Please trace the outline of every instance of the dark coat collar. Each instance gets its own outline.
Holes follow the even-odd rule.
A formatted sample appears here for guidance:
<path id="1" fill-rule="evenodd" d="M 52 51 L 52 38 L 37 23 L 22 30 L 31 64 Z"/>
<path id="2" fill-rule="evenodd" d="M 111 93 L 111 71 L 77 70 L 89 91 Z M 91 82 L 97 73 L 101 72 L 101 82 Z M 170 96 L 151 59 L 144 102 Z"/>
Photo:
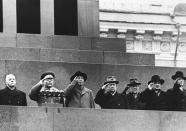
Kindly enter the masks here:
<path id="1" fill-rule="evenodd" d="M 8 87 L 7 86 L 3 89 L 8 92 L 12 92 L 17 91 L 16 87 L 12 90 Z"/>

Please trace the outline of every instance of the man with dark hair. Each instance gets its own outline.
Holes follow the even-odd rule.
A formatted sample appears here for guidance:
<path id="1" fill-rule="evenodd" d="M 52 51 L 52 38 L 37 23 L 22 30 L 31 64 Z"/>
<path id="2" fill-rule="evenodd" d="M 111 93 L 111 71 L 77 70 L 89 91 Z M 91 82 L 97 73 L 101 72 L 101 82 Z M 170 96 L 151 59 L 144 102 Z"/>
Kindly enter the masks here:
<path id="1" fill-rule="evenodd" d="M 148 83 L 148 87 L 141 93 L 139 97 L 140 101 L 146 104 L 145 107 L 145 109 L 150 110 L 165 110 L 165 106 L 166 102 L 165 100 L 166 94 L 162 89 L 162 85 L 164 84 L 164 80 L 159 77 L 161 76 L 157 75 L 153 75 L 151 78 L 151 79 Z"/>
<path id="2" fill-rule="evenodd" d="M 27 106 L 26 94 L 25 93 L 21 91 L 16 88 L 16 79 L 14 74 L 9 74 L 5 75 L 5 86 L 6 86 L 5 88 L 0 90 L 0 105 L 6 105 L 21 106 Z"/>
<path id="3" fill-rule="evenodd" d="M 95 98 L 95 103 L 99 105 L 100 105 L 101 108 L 106 109 L 126 109 L 128 108 L 128 104 L 126 96 L 123 94 L 118 93 L 117 90 L 117 84 L 119 84 L 119 81 L 116 80 L 115 76 L 109 76 L 106 81 L 98 92 Z"/>
<path id="4" fill-rule="evenodd" d="M 135 77 L 134 79 L 130 79 L 130 83 L 126 85 L 128 86 L 124 89 L 123 94 L 125 94 L 127 98 L 128 102 L 129 109 L 137 109 L 141 110 L 139 109 L 144 109 L 144 105 L 145 106 L 142 102 L 141 103 L 139 99 L 140 93 L 139 88 L 141 84 Z"/>
<path id="5" fill-rule="evenodd" d="M 85 87 L 85 84 L 84 86 L 86 79 L 87 81 L 87 75 L 84 73 L 80 71 L 78 71 L 73 75 L 71 76 L 70 80 L 71 82 L 65 90 L 64 88 L 64 92 L 67 100 L 67 107 L 82 108 L 95 108 L 95 106 L 93 94 L 92 90 L 89 89 Z"/>
<path id="6" fill-rule="evenodd" d="M 41 75 L 40 80 L 37 84 L 32 87 L 29 93 L 29 95 L 30 99 L 31 99 L 37 102 L 39 106 L 49 104 L 63 104 L 63 106 L 65 106 L 64 95 L 63 91 L 58 89 L 54 87 L 55 79 L 55 74 L 52 72 L 46 72 Z"/>
<path id="7" fill-rule="evenodd" d="M 172 111 L 186 111 L 186 91 L 184 86 L 184 82 L 186 79 L 186 78 L 183 73 L 182 71 L 178 71 L 174 74 L 176 75 L 172 75 L 172 79 L 174 80 L 174 84 L 173 88 L 172 88 L 168 90 L 167 91 L 167 110 Z"/>

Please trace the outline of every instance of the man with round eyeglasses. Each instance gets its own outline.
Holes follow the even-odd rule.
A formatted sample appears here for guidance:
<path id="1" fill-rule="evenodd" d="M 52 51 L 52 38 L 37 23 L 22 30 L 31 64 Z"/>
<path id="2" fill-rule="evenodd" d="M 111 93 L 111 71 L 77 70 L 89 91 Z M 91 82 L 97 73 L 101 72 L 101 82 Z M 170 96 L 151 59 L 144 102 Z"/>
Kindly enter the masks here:
<path id="1" fill-rule="evenodd" d="M 32 87 L 29 93 L 29 95 L 30 99 L 31 99 L 37 102 L 39 106 L 43 105 L 52 104 L 63 104 L 64 107 L 65 105 L 65 99 L 63 91 L 58 89 L 55 86 L 54 88 L 55 80 L 55 74 L 52 72 L 46 72 L 41 75 L 40 80 L 37 84 Z"/>

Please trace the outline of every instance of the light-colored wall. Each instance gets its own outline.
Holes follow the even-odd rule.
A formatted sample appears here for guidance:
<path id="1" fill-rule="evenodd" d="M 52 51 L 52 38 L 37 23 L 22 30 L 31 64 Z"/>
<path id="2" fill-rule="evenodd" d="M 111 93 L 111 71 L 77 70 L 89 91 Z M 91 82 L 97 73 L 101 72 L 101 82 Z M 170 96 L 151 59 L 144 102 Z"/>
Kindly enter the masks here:
<path id="1" fill-rule="evenodd" d="M 166 14 L 171 12 L 172 11 L 173 11 L 175 5 L 179 3 L 183 3 L 186 1 L 184 0 L 178 0 L 174 1 L 170 0 L 137 0 L 124 1 L 120 0 L 100 0 L 100 7 L 99 5 L 100 10 L 107 10 L 124 11 L 136 12 L 147 13 L 153 13 Z M 153 6 L 154 5 L 156 6 Z"/>
<path id="2" fill-rule="evenodd" d="M 182 131 L 186 130 L 186 124 L 185 126 L 186 118 L 186 112 L 170 112 L 160 111 L 126 110 L 116 110 L 86 109 L 82 109 L 62 108 L 58 109 L 57 107 L 50 108 L 40 107 L 10 107 L 0 106 L 0 113 L 1 123 L 0 130 L 4 131 L 8 130 L 21 131 L 76 131 L 150 131 Z"/>
<path id="3" fill-rule="evenodd" d="M 97 0 L 80 0 L 76 1 L 78 2 L 78 34 L 79 36 L 92 37 L 99 37 L 99 1 Z"/>
<path id="4" fill-rule="evenodd" d="M 54 0 L 40 0 L 40 4 L 41 8 L 40 7 L 41 17 L 41 34 L 46 35 L 54 35 Z"/>
<path id="5" fill-rule="evenodd" d="M 17 25 L 16 10 L 16 0 L 2 0 L 3 5 L 2 9 L 3 7 L 3 33 L 7 34 L 11 35 L 9 34 L 14 35 L 17 31 Z"/>

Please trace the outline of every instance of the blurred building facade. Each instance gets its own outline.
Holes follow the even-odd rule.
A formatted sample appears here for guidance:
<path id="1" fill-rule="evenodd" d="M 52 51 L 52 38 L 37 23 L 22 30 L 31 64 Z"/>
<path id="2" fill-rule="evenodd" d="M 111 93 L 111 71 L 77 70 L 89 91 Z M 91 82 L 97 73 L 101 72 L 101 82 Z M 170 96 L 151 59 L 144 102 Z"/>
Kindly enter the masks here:
<path id="1" fill-rule="evenodd" d="M 128 1 L 118 0 L 100 0 L 99 3 L 100 14 L 99 18 L 100 22 L 100 37 L 119 38 L 123 38 L 127 48 L 127 52 L 134 53 L 146 53 L 155 54 L 156 62 L 155 60 L 156 66 L 168 66 L 185 67 L 186 65 L 186 12 L 184 6 L 186 7 L 183 0 L 174 1 L 164 0 L 166 1 L 154 0 L 132 0 Z M 177 53 L 176 57 L 176 61 L 174 61 L 176 52 Z M 176 51 L 176 45 L 178 42 L 178 47 Z"/>

